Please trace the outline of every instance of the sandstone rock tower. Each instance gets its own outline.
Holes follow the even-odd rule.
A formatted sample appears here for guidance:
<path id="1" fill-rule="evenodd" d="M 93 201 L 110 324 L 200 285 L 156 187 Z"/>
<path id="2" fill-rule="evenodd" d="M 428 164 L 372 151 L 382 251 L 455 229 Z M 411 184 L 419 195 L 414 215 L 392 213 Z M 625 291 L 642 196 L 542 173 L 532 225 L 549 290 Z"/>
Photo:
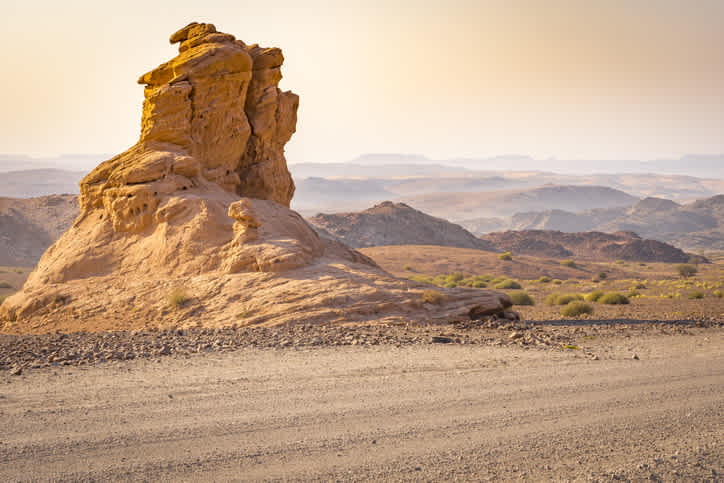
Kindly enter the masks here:
<path id="1" fill-rule="evenodd" d="M 194 325 L 269 324 L 318 321 L 323 322 L 370 321 L 394 318 L 435 318 L 500 311 L 511 304 L 506 295 L 493 292 L 448 292 L 445 305 L 433 307 L 420 301 L 421 287 L 387 275 L 369 259 L 339 243 L 319 237 L 299 215 L 288 208 L 295 189 L 284 158 L 284 147 L 296 129 L 297 95 L 279 90 L 283 57 L 280 49 L 248 45 L 209 24 L 192 23 L 170 36 L 171 43 L 179 43 L 179 55 L 139 78 L 145 89 L 140 140 L 127 151 L 101 164 L 81 181 L 80 214 L 74 224 L 43 256 L 22 290 L 0 306 L 0 329 L 22 332 L 56 330 L 103 330 Z M 185 304 L 169 308 L 168 292 L 182 289 L 190 300 Z"/>

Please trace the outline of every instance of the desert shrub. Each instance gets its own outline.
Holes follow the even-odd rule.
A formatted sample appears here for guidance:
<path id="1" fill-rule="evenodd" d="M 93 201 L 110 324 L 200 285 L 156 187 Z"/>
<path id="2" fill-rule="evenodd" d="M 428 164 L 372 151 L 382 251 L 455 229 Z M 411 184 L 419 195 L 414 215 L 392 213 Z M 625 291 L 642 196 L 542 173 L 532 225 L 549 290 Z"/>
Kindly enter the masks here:
<path id="1" fill-rule="evenodd" d="M 508 261 L 512 261 L 512 255 L 510 251 L 506 251 L 498 255 L 498 258 L 501 260 Z"/>
<path id="2" fill-rule="evenodd" d="M 475 288 L 486 288 L 487 286 L 487 284 L 485 282 L 481 281 L 475 281 L 472 283 L 472 287 Z"/>
<path id="3" fill-rule="evenodd" d="M 511 292 L 509 295 L 514 305 L 534 305 L 534 301 L 527 292 L 523 291 L 519 291 L 515 292 Z"/>
<path id="4" fill-rule="evenodd" d="M 9 282 L 2 280 L 4 281 L 0 281 L 0 289 L 4 289 L 13 288 L 13 287 Z"/>
<path id="5" fill-rule="evenodd" d="M 434 284 L 434 282 L 432 278 L 428 276 L 422 275 L 417 275 L 415 276 L 411 276 L 407 279 L 417 282 L 421 283 Z"/>
<path id="6" fill-rule="evenodd" d="M 698 272 L 697 268 L 693 265 L 689 264 L 676 264 L 676 270 L 679 275 L 684 278 L 688 278 L 688 277 L 692 276 Z"/>
<path id="7" fill-rule="evenodd" d="M 19 268 L 15 268 L 17 269 L 14 269 L 15 273 L 19 274 L 23 274 L 24 272 L 24 270 Z"/>
<path id="8" fill-rule="evenodd" d="M 168 301 L 169 305 L 173 308 L 179 308 L 186 304 L 190 299 L 184 289 L 180 288 L 175 288 L 169 293 L 168 297 Z"/>
<path id="9" fill-rule="evenodd" d="M 447 276 L 447 280 L 449 281 L 456 282 L 462 281 L 465 277 L 463 273 L 459 272 L 455 272 Z"/>
<path id="10" fill-rule="evenodd" d="M 577 317 L 586 314 L 593 314 L 593 307 L 589 304 L 579 300 L 576 301 L 573 301 L 564 306 L 561 310 L 561 315 L 568 317 Z"/>
<path id="11" fill-rule="evenodd" d="M 625 304 L 629 304 L 629 299 L 622 294 L 614 292 L 606 293 L 598 299 L 598 302 L 602 304 L 615 305 Z"/>
<path id="12" fill-rule="evenodd" d="M 644 283 L 640 282 L 638 282 L 633 288 L 637 290 L 639 290 L 646 289 L 647 287 Z"/>
<path id="13" fill-rule="evenodd" d="M 584 300 L 590 302 L 596 302 L 606 293 L 602 290 L 594 290 L 584 296 Z"/>
<path id="14" fill-rule="evenodd" d="M 2 305 L 2 304 L 7 297 L 8 296 L 0 296 L 0 305 Z"/>
<path id="15" fill-rule="evenodd" d="M 455 282 L 450 281 L 445 283 L 442 286 L 446 288 L 454 288 L 458 286 L 459 285 Z"/>
<path id="16" fill-rule="evenodd" d="M 432 290 L 423 291 L 421 295 L 423 302 L 437 305 L 441 304 L 444 300 L 444 295 L 438 291 Z"/>
<path id="17" fill-rule="evenodd" d="M 689 293 L 688 296 L 689 299 L 703 299 L 705 295 L 703 292 L 699 291 L 696 291 Z"/>
<path id="18" fill-rule="evenodd" d="M 607 272 L 601 271 L 603 272 L 599 272 L 597 276 L 600 280 L 602 280 L 606 279 L 608 275 Z"/>
<path id="19" fill-rule="evenodd" d="M 627 293 L 626 297 L 631 298 L 637 297 L 641 295 L 637 290 L 631 290 Z"/>
<path id="20" fill-rule="evenodd" d="M 495 290 L 496 289 L 519 289 L 522 287 L 521 286 L 518 282 L 514 280 L 506 279 L 494 285 Z"/>
<path id="21" fill-rule="evenodd" d="M 413 271 L 413 267 L 411 265 L 407 264 L 403 266 L 403 269 L 407 271 Z"/>
<path id="22" fill-rule="evenodd" d="M 571 259 L 567 259 L 560 262 L 560 265 L 571 268 L 573 268 L 577 267 L 577 265 L 575 261 Z"/>
<path id="23" fill-rule="evenodd" d="M 494 285 L 506 281 L 504 280 L 508 280 L 508 278 L 504 276 L 499 276 L 501 277 L 496 277 L 490 280 L 489 282 Z"/>
<path id="24" fill-rule="evenodd" d="M 585 298 L 579 294 L 571 294 L 573 293 L 563 294 L 554 292 L 548 295 L 545 300 L 545 305 L 565 305 L 573 301 L 581 301 Z"/>
<path id="25" fill-rule="evenodd" d="M 619 259 L 615 261 L 615 263 L 621 265 L 625 264 L 625 261 L 621 259 Z"/>
<path id="26" fill-rule="evenodd" d="M 714 296 L 718 298 L 724 298 L 724 292 L 723 292 L 720 290 L 715 290 L 713 293 Z"/>
<path id="27" fill-rule="evenodd" d="M 544 283 L 550 283 L 551 281 L 550 277 L 546 276 L 541 276 L 538 280 L 539 282 Z"/>
<path id="28" fill-rule="evenodd" d="M 552 282 L 553 284 L 560 285 L 562 284 L 562 280 L 558 279 L 553 279 Z"/>

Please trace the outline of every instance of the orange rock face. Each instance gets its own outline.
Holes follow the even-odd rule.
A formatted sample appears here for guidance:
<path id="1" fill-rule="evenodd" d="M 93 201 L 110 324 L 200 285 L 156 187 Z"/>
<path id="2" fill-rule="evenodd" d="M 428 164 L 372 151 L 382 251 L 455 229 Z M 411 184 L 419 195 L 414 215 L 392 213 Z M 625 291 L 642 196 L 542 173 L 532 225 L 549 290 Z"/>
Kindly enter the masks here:
<path id="1" fill-rule="evenodd" d="M 81 182 L 81 211 L 85 212 L 102 206 L 118 230 L 139 231 L 150 225 L 161 196 L 211 183 L 239 196 L 273 200 L 288 207 L 294 192 L 294 184 L 286 166 L 284 147 L 295 131 L 298 95 L 278 89 L 283 61 L 281 50 L 246 44 L 232 35 L 218 32 L 213 25 L 193 23 L 171 35 L 171 43 L 179 43 L 179 55 L 140 77 L 139 83 L 145 85 L 141 136 L 138 143 L 127 151 L 101 164 Z"/>

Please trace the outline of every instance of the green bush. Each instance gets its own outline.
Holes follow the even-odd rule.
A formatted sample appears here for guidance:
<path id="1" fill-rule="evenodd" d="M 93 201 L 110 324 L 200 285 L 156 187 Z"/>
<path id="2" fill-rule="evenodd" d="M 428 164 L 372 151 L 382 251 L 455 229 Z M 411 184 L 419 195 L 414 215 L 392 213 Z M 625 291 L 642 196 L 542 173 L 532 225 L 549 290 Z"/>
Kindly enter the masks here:
<path id="1" fill-rule="evenodd" d="M 551 282 L 551 278 L 547 276 L 541 276 L 538 280 L 539 282 L 544 283 L 549 283 Z"/>
<path id="2" fill-rule="evenodd" d="M 571 302 L 576 300 L 581 301 L 585 298 L 580 294 L 573 294 L 571 293 L 567 294 L 563 294 L 554 292 L 548 295 L 545 300 L 545 305 L 566 305 Z"/>
<path id="3" fill-rule="evenodd" d="M 705 295 L 703 292 L 699 291 L 696 291 L 689 293 L 688 296 L 689 299 L 703 299 Z"/>
<path id="4" fill-rule="evenodd" d="M 585 295 L 584 300 L 590 302 L 596 302 L 606 293 L 602 290 L 595 290 Z"/>
<path id="5" fill-rule="evenodd" d="M 434 282 L 432 278 L 428 276 L 422 275 L 414 275 L 416 276 L 411 276 L 407 279 L 417 282 L 421 283 L 434 284 Z"/>
<path id="6" fill-rule="evenodd" d="M 421 295 L 423 302 L 437 305 L 441 304 L 444 300 L 444 295 L 438 291 L 432 290 L 425 290 Z"/>
<path id="7" fill-rule="evenodd" d="M 0 289 L 6 289 L 13 288 L 13 287 L 9 282 L 5 281 L 0 281 Z"/>
<path id="8" fill-rule="evenodd" d="M 459 272 L 455 272 L 447 276 L 448 281 L 458 282 L 463 280 L 465 277 L 463 273 Z"/>
<path id="9" fill-rule="evenodd" d="M 692 276 L 698 272 L 696 266 L 689 264 L 679 264 L 675 267 L 677 272 L 681 277 L 686 278 Z"/>
<path id="10" fill-rule="evenodd" d="M 506 279 L 494 285 L 495 290 L 496 289 L 518 289 L 522 288 L 520 284 L 518 282 L 514 280 Z"/>
<path id="11" fill-rule="evenodd" d="M 506 251 L 506 252 L 499 254 L 498 257 L 501 260 L 508 261 L 512 261 L 513 258 L 511 253 L 510 251 Z"/>
<path id="12" fill-rule="evenodd" d="M 586 314 L 593 314 L 593 307 L 589 304 L 582 301 L 573 301 L 565 305 L 561 310 L 561 315 L 568 317 L 577 317 Z"/>
<path id="13" fill-rule="evenodd" d="M 560 265 L 571 268 L 576 268 L 577 266 L 576 262 L 574 260 L 570 259 L 566 260 L 564 260 L 560 262 Z"/>
<path id="14" fill-rule="evenodd" d="M 558 279 L 553 279 L 552 282 L 553 284 L 560 285 L 562 284 L 562 280 Z"/>
<path id="15" fill-rule="evenodd" d="M 636 290 L 630 290 L 626 296 L 629 298 L 633 298 L 642 295 Z"/>
<path id="16" fill-rule="evenodd" d="M 185 305 L 190 299 L 190 298 L 182 288 L 175 288 L 169 293 L 168 297 L 168 301 L 169 305 L 173 308 L 179 308 Z"/>
<path id="17" fill-rule="evenodd" d="M 484 282 L 480 281 L 475 281 L 472 283 L 472 287 L 475 288 L 486 288 L 487 286 L 488 285 Z"/>
<path id="18" fill-rule="evenodd" d="M 519 291 L 515 292 L 511 292 L 509 295 L 514 305 L 534 305 L 534 301 L 527 292 L 523 291 Z"/>
<path id="19" fill-rule="evenodd" d="M 630 303 L 628 298 L 622 294 L 614 292 L 606 293 L 598 299 L 598 303 L 612 305 L 628 304 Z"/>

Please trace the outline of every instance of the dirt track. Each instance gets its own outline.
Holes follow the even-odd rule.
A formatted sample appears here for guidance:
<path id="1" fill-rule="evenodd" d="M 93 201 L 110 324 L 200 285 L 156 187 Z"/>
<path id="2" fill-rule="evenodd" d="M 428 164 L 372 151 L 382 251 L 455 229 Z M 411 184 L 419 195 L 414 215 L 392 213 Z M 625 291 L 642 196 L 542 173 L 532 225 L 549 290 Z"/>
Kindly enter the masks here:
<path id="1" fill-rule="evenodd" d="M 722 481 L 724 471 L 724 330 L 710 327 L 688 335 L 656 335 L 593 341 L 602 360 L 587 359 L 581 352 L 461 345 L 338 347 L 272 350 L 249 349 L 181 358 L 146 359 L 84 366 L 37 369 L 18 376 L 0 374 L 0 480 L 49 479 L 155 480 L 302 479 L 535 479 L 611 480 L 615 478 L 676 480 L 703 479 Z"/>

